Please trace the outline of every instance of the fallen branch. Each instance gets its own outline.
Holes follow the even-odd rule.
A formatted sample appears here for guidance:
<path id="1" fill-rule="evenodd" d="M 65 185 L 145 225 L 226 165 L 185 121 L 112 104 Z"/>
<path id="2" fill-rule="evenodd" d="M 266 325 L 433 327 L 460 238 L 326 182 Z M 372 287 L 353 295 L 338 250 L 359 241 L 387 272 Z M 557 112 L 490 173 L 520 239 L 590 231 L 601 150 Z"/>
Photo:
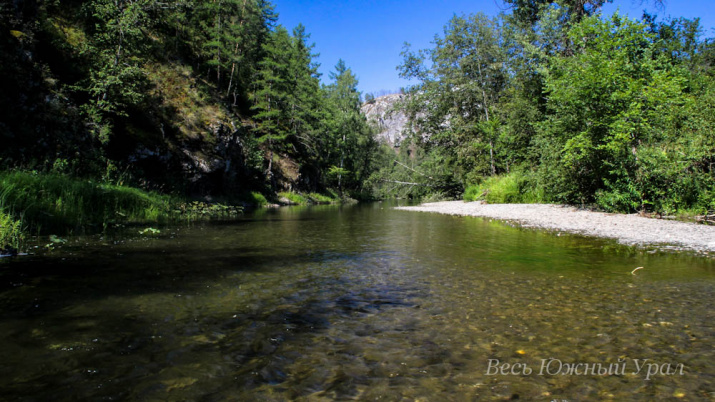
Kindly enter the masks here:
<path id="1" fill-rule="evenodd" d="M 417 186 L 432 187 L 436 187 L 436 186 L 428 184 L 409 182 L 398 181 L 392 180 L 388 180 L 382 179 L 381 182 L 393 183 L 407 185 Z"/>
<path id="2" fill-rule="evenodd" d="M 394 162 L 416 173 L 433 180 L 433 178 L 408 166 L 403 163 L 400 162 L 395 160 Z"/>
<path id="3" fill-rule="evenodd" d="M 715 214 L 711 214 L 713 215 L 706 215 L 696 216 L 695 218 L 697 222 L 707 224 L 715 224 Z"/>

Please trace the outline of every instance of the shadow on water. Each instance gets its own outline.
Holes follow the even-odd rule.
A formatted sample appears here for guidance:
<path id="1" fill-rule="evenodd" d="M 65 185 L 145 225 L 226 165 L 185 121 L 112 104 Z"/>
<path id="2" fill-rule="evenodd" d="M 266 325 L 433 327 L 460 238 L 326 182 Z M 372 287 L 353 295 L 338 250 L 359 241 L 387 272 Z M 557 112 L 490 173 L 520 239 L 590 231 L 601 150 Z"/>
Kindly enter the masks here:
<path id="1" fill-rule="evenodd" d="M 654 254 L 604 241 L 516 228 L 486 220 L 393 211 L 388 204 L 373 204 L 348 207 L 289 208 L 260 212 L 235 221 L 163 229 L 160 238 L 120 237 L 86 245 L 64 247 L 61 252 L 0 264 L 0 362 L 0 393 L 10 400 L 243 400 L 384 399 L 388 400 L 571 399 L 661 399 L 683 394 L 692 400 L 713 395 L 712 364 L 714 265 L 710 260 L 682 254 Z M 611 362 L 623 357 L 686 364 L 688 376 L 662 376 L 647 382 L 640 376 L 496 376 L 484 374 L 489 358 L 508 363 L 525 363 L 537 370 L 542 359 L 558 358 L 566 362 Z M 635 275 L 629 273 L 637 266 L 646 266 Z"/>
<path id="2" fill-rule="evenodd" d="M 331 321 L 377 314 L 389 308 L 408 308 L 414 304 L 404 300 L 413 295 L 400 288 L 383 284 L 358 290 L 343 276 L 346 262 L 362 261 L 358 251 L 332 244 L 324 248 L 307 249 L 293 235 L 291 227 L 269 246 L 261 240 L 257 245 L 241 245 L 241 236 L 224 238 L 222 226 L 233 232 L 245 225 L 271 225 L 261 218 L 233 225 L 222 223 L 173 239 L 121 242 L 108 246 L 92 245 L 78 249 L 65 248 L 60 256 L 31 257 L 6 265 L 0 276 L 4 351 L 1 387 L 6 398 L 70 400 L 78 398 L 150 398 L 158 393 L 183 391 L 202 378 L 203 394 L 226 388 L 225 378 L 234 377 L 230 389 L 243 393 L 260 386 L 280 384 L 286 380 L 286 366 L 297 359 L 304 340 L 329 329 Z M 280 224 L 317 221 L 310 217 L 276 221 Z M 264 237 L 253 228 L 250 236 Z M 282 354 L 282 348 L 294 351 Z M 296 346 L 284 347 L 296 341 Z"/>
<path id="3" fill-rule="evenodd" d="M 310 252 L 288 252 L 267 254 L 268 249 L 244 247 L 232 248 L 229 253 L 218 255 L 203 255 L 163 246 L 158 248 L 150 248 L 112 253 L 108 256 L 80 257 L 28 258 L 6 267 L 0 274 L 0 299 L 2 303 L 2 316 L 17 314 L 42 314 L 80 302 L 87 303 L 113 296 L 127 296 L 155 293 L 191 294 L 201 291 L 206 282 L 221 280 L 228 274 L 244 272 L 258 272 L 298 264 L 320 261 L 322 257 Z M 334 259 L 338 257 L 326 255 L 325 258 Z"/>
<path id="4" fill-rule="evenodd" d="M 331 242 L 325 242 L 327 235 L 314 230 L 307 236 L 302 232 L 307 223 L 323 229 L 322 213 L 343 210 L 342 206 L 319 206 L 314 208 L 300 207 L 272 210 L 260 210 L 246 218 L 230 221 L 217 221 L 188 228 L 177 228 L 165 230 L 175 234 L 152 238 L 137 237 L 134 230 L 129 236 L 119 234 L 115 239 L 91 238 L 78 240 L 79 245 L 64 246 L 60 251 L 10 260 L 0 261 L 0 302 L 2 306 L 1 316 L 42 314 L 78 303 L 87 303 L 113 296 L 128 296 L 155 293 L 169 293 L 184 294 L 204 291 L 206 283 L 224 280 L 229 275 L 237 285 L 241 280 L 237 273 L 256 273 L 350 258 L 362 250 L 346 250 L 341 239 Z M 310 244 L 311 241 L 322 242 L 328 244 Z"/>

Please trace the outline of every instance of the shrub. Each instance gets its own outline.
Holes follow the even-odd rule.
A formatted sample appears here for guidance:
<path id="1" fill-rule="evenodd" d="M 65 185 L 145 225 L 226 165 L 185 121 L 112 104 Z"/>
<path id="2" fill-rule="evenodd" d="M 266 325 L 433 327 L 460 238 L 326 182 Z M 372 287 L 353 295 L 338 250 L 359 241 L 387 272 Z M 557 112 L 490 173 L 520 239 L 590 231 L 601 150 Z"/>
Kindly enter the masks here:
<path id="1" fill-rule="evenodd" d="M 463 200 L 469 202 L 478 200 L 482 195 L 482 190 L 480 186 L 478 185 L 469 185 L 465 190 L 463 197 Z"/>
<path id="2" fill-rule="evenodd" d="M 543 189 L 535 185 L 535 181 L 531 175 L 519 171 L 515 171 L 504 175 L 485 177 L 481 183 L 467 186 L 464 193 L 463 198 L 466 201 L 484 200 L 490 203 L 536 203 L 546 201 Z"/>

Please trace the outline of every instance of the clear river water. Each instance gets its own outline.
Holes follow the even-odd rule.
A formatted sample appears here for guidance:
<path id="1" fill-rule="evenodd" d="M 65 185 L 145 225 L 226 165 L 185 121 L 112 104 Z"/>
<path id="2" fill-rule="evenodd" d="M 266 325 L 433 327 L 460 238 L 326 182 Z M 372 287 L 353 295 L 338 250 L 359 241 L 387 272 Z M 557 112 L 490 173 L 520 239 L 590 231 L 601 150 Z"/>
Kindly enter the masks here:
<path id="1" fill-rule="evenodd" d="M 446 401 L 509 400 L 715 400 L 714 309 L 715 259 L 690 254 L 657 252 L 618 245 L 612 241 L 519 228 L 491 220 L 393 210 L 388 202 L 347 206 L 294 207 L 255 211 L 234 220 L 164 228 L 155 236 L 138 235 L 137 227 L 109 237 L 71 237 L 60 249 L 20 258 L 0 260 L 0 400 L 171 400 L 194 401 L 373 400 Z"/>

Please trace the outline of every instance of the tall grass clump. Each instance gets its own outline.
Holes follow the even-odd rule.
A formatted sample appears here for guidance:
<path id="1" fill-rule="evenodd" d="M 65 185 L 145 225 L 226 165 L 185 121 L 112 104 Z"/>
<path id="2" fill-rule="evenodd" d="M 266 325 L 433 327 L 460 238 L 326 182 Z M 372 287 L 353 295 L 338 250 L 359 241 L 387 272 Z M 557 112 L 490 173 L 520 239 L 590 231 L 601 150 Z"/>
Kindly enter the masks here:
<path id="1" fill-rule="evenodd" d="M 0 190 L 0 252 L 7 247 L 18 249 L 24 238 L 22 219 L 15 219 L 11 213 L 5 210 L 3 198 L 5 192 Z"/>
<path id="2" fill-rule="evenodd" d="M 12 215 L 1 210 L 0 211 L 0 251 L 7 247 L 18 249 L 23 240 L 24 236 L 22 228 L 22 220 L 15 220 Z"/>
<path id="3" fill-rule="evenodd" d="M 278 195 L 279 197 L 284 198 L 293 204 L 302 205 L 308 204 L 310 202 L 309 199 L 298 193 L 290 192 L 279 192 Z"/>
<path id="4" fill-rule="evenodd" d="M 535 185 L 535 181 L 531 175 L 518 171 L 502 175 L 487 177 L 478 184 L 467 186 L 464 193 L 463 198 L 466 201 L 474 201 L 481 200 L 490 203 L 536 203 L 545 202 L 546 198 L 542 187 Z"/>
<path id="5" fill-rule="evenodd" d="M 87 227 L 107 225 L 108 223 L 141 221 L 158 222 L 169 218 L 172 206 L 178 202 L 169 196 L 148 192 L 135 188 L 98 183 L 57 174 L 39 174 L 23 172 L 0 172 L 0 190 L 6 207 L 21 215 L 29 230 L 33 232 L 56 232 L 63 233 Z"/>
<path id="6" fill-rule="evenodd" d="M 262 207 L 268 204 L 268 200 L 266 198 L 262 193 L 254 191 L 253 191 L 251 192 L 250 193 L 250 202 L 254 205 L 260 207 Z"/>
<path id="7" fill-rule="evenodd" d="M 315 192 L 306 194 L 291 192 L 278 192 L 279 197 L 287 199 L 290 203 L 299 205 L 316 204 L 328 204 L 340 202 L 340 196 L 333 192 L 328 192 L 325 194 Z"/>
<path id="8" fill-rule="evenodd" d="M 7 189 L 0 188 L 0 251 L 8 247 L 18 249 L 24 238 L 22 219 L 16 219 L 13 215 L 6 207 L 6 196 L 9 192 L 9 188 Z"/>
<path id="9" fill-rule="evenodd" d="M 328 192 L 325 194 L 317 193 L 313 192 L 306 195 L 308 199 L 317 204 L 327 204 L 336 203 L 340 201 L 340 196 L 335 193 Z"/>

